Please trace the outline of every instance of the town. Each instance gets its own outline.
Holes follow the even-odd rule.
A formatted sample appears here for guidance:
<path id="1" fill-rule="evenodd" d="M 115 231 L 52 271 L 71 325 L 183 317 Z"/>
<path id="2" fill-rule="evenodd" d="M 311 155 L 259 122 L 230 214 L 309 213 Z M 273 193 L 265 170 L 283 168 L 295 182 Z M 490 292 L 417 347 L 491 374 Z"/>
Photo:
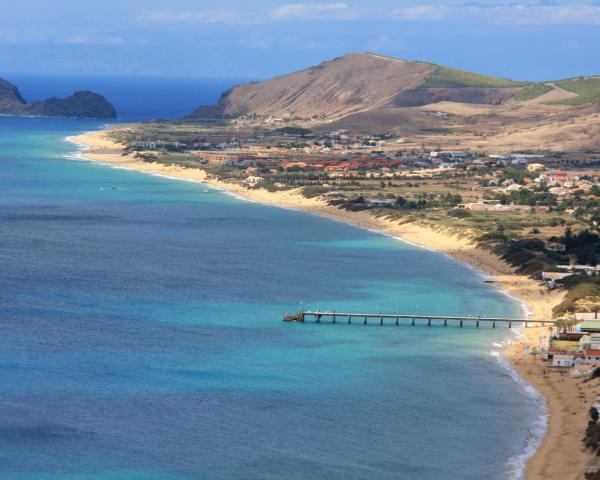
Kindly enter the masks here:
<path id="1" fill-rule="evenodd" d="M 594 310 L 600 303 L 600 283 L 597 279 L 600 239 L 595 231 L 600 223 L 600 180 L 596 167 L 600 164 L 600 154 L 596 152 L 554 152 L 550 151 L 494 152 L 440 149 L 438 145 L 417 144 L 417 139 L 396 138 L 389 135 L 365 136 L 344 131 L 329 132 L 293 126 L 276 128 L 240 126 L 234 121 L 216 125 L 162 122 L 150 122 L 131 128 L 116 129 L 110 135 L 124 147 L 123 153 L 144 161 L 203 169 L 211 177 L 250 189 L 299 192 L 304 197 L 321 199 L 330 205 L 350 211 L 367 211 L 375 215 L 406 222 L 417 222 L 469 234 L 481 245 L 492 250 L 522 273 L 537 279 L 549 289 L 565 289 L 570 292 L 555 310 L 555 317 Z"/>

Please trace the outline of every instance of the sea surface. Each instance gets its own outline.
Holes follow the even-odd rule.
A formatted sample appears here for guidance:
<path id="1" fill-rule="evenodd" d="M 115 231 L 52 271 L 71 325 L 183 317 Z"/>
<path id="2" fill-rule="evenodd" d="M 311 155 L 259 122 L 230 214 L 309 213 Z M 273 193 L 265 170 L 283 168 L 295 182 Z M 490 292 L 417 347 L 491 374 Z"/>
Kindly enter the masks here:
<path id="1" fill-rule="evenodd" d="M 281 315 L 301 308 L 453 314 L 522 315 L 520 304 L 495 290 L 479 273 L 454 260 L 379 234 L 302 213 L 251 203 L 201 185 L 116 169 L 88 161 L 65 137 L 104 126 L 96 121 L 0 117 L 0 480 L 147 480 L 252 479 L 493 480 L 520 478 L 526 457 L 533 452 L 545 421 L 535 393 L 523 385 L 498 354 L 509 332 L 505 329 L 284 324 Z"/>

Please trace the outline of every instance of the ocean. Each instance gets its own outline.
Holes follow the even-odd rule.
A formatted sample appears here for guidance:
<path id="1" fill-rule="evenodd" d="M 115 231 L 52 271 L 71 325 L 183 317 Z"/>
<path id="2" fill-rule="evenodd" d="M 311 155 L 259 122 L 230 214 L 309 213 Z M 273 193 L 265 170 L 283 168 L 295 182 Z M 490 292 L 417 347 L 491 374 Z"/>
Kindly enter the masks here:
<path id="1" fill-rule="evenodd" d="M 544 427 L 544 412 L 534 391 L 522 383 L 500 355 L 508 329 L 285 324 L 282 315 L 300 308 L 521 316 L 521 304 L 494 289 L 478 272 L 450 258 L 367 230 L 297 212 L 251 203 L 201 185 L 112 168 L 86 160 L 77 147 L 65 140 L 67 136 L 104 127 L 103 122 L 89 120 L 0 117 L 0 379 L 0 480 L 149 480 L 248 479 L 494 480 L 521 478 L 526 458 L 534 451 Z M 181 96 L 168 113 L 137 109 L 142 99 L 119 95 L 124 120 L 179 116 L 196 106 L 183 107 L 185 90 L 176 82 L 167 95 Z M 166 88 L 156 84 L 155 95 Z"/>

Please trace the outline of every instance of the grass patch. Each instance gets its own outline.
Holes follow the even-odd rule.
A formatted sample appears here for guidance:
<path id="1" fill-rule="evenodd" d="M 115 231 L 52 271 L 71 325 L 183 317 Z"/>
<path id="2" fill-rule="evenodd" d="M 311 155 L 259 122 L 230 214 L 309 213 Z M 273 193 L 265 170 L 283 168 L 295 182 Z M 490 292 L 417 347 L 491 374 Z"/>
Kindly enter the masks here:
<path id="1" fill-rule="evenodd" d="M 442 66 L 438 66 L 437 68 L 420 87 L 423 88 L 464 88 L 469 87 L 492 88 L 505 88 L 525 86 L 531 85 L 529 82 L 518 82 L 506 79 L 482 75 L 465 71 Z"/>
<path id="2" fill-rule="evenodd" d="M 600 103 L 600 77 L 581 77 L 562 81 L 555 83 L 560 87 L 577 95 L 577 97 L 555 101 L 550 103 L 558 104 L 573 105 L 580 105 L 588 103 Z"/>
<path id="3" fill-rule="evenodd" d="M 542 83 L 534 83 L 520 91 L 514 98 L 517 101 L 525 101 L 534 99 L 539 97 L 547 93 L 552 90 L 552 87 L 546 84 Z"/>

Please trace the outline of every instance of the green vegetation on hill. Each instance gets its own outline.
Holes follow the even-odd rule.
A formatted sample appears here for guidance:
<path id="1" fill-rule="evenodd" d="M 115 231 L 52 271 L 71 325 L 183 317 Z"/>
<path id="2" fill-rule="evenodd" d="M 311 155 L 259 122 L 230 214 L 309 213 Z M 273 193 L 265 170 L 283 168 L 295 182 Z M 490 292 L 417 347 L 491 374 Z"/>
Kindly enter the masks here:
<path id="1" fill-rule="evenodd" d="M 442 66 L 438 66 L 437 68 L 427 79 L 421 86 L 421 88 L 463 88 L 467 87 L 488 88 L 498 88 L 521 87 L 530 85 L 530 82 L 518 82 L 506 79 L 482 75 Z"/>
<path id="2" fill-rule="evenodd" d="M 302 136 L 309 135 L 313 132 L 309 129 L 303 128 L 302 127 L 290 126 L 280 128 L 276 129 L 276 132 L 284 134 L 295 135 L 300 135 Z"/>
<path id="3" fill-rule="evenodd" d="M 577 97 L 557 101 L 552 103 L 572 105 L 581 105 L 587 103 L 596 103 L 600 102 L 600 77 L 580 77 L 578 78 L 570 79 L 557 82 L 556 85 L 566 90 L 577 94 Z"/>
<path id="4" fill-rule="evenodd" d="M 525 101 L 534 99 L 539 97 L 552 90 L 552 87 L 544 83 L 534 83 L 520 91 L 514 98 L 517 101 Z"/>

